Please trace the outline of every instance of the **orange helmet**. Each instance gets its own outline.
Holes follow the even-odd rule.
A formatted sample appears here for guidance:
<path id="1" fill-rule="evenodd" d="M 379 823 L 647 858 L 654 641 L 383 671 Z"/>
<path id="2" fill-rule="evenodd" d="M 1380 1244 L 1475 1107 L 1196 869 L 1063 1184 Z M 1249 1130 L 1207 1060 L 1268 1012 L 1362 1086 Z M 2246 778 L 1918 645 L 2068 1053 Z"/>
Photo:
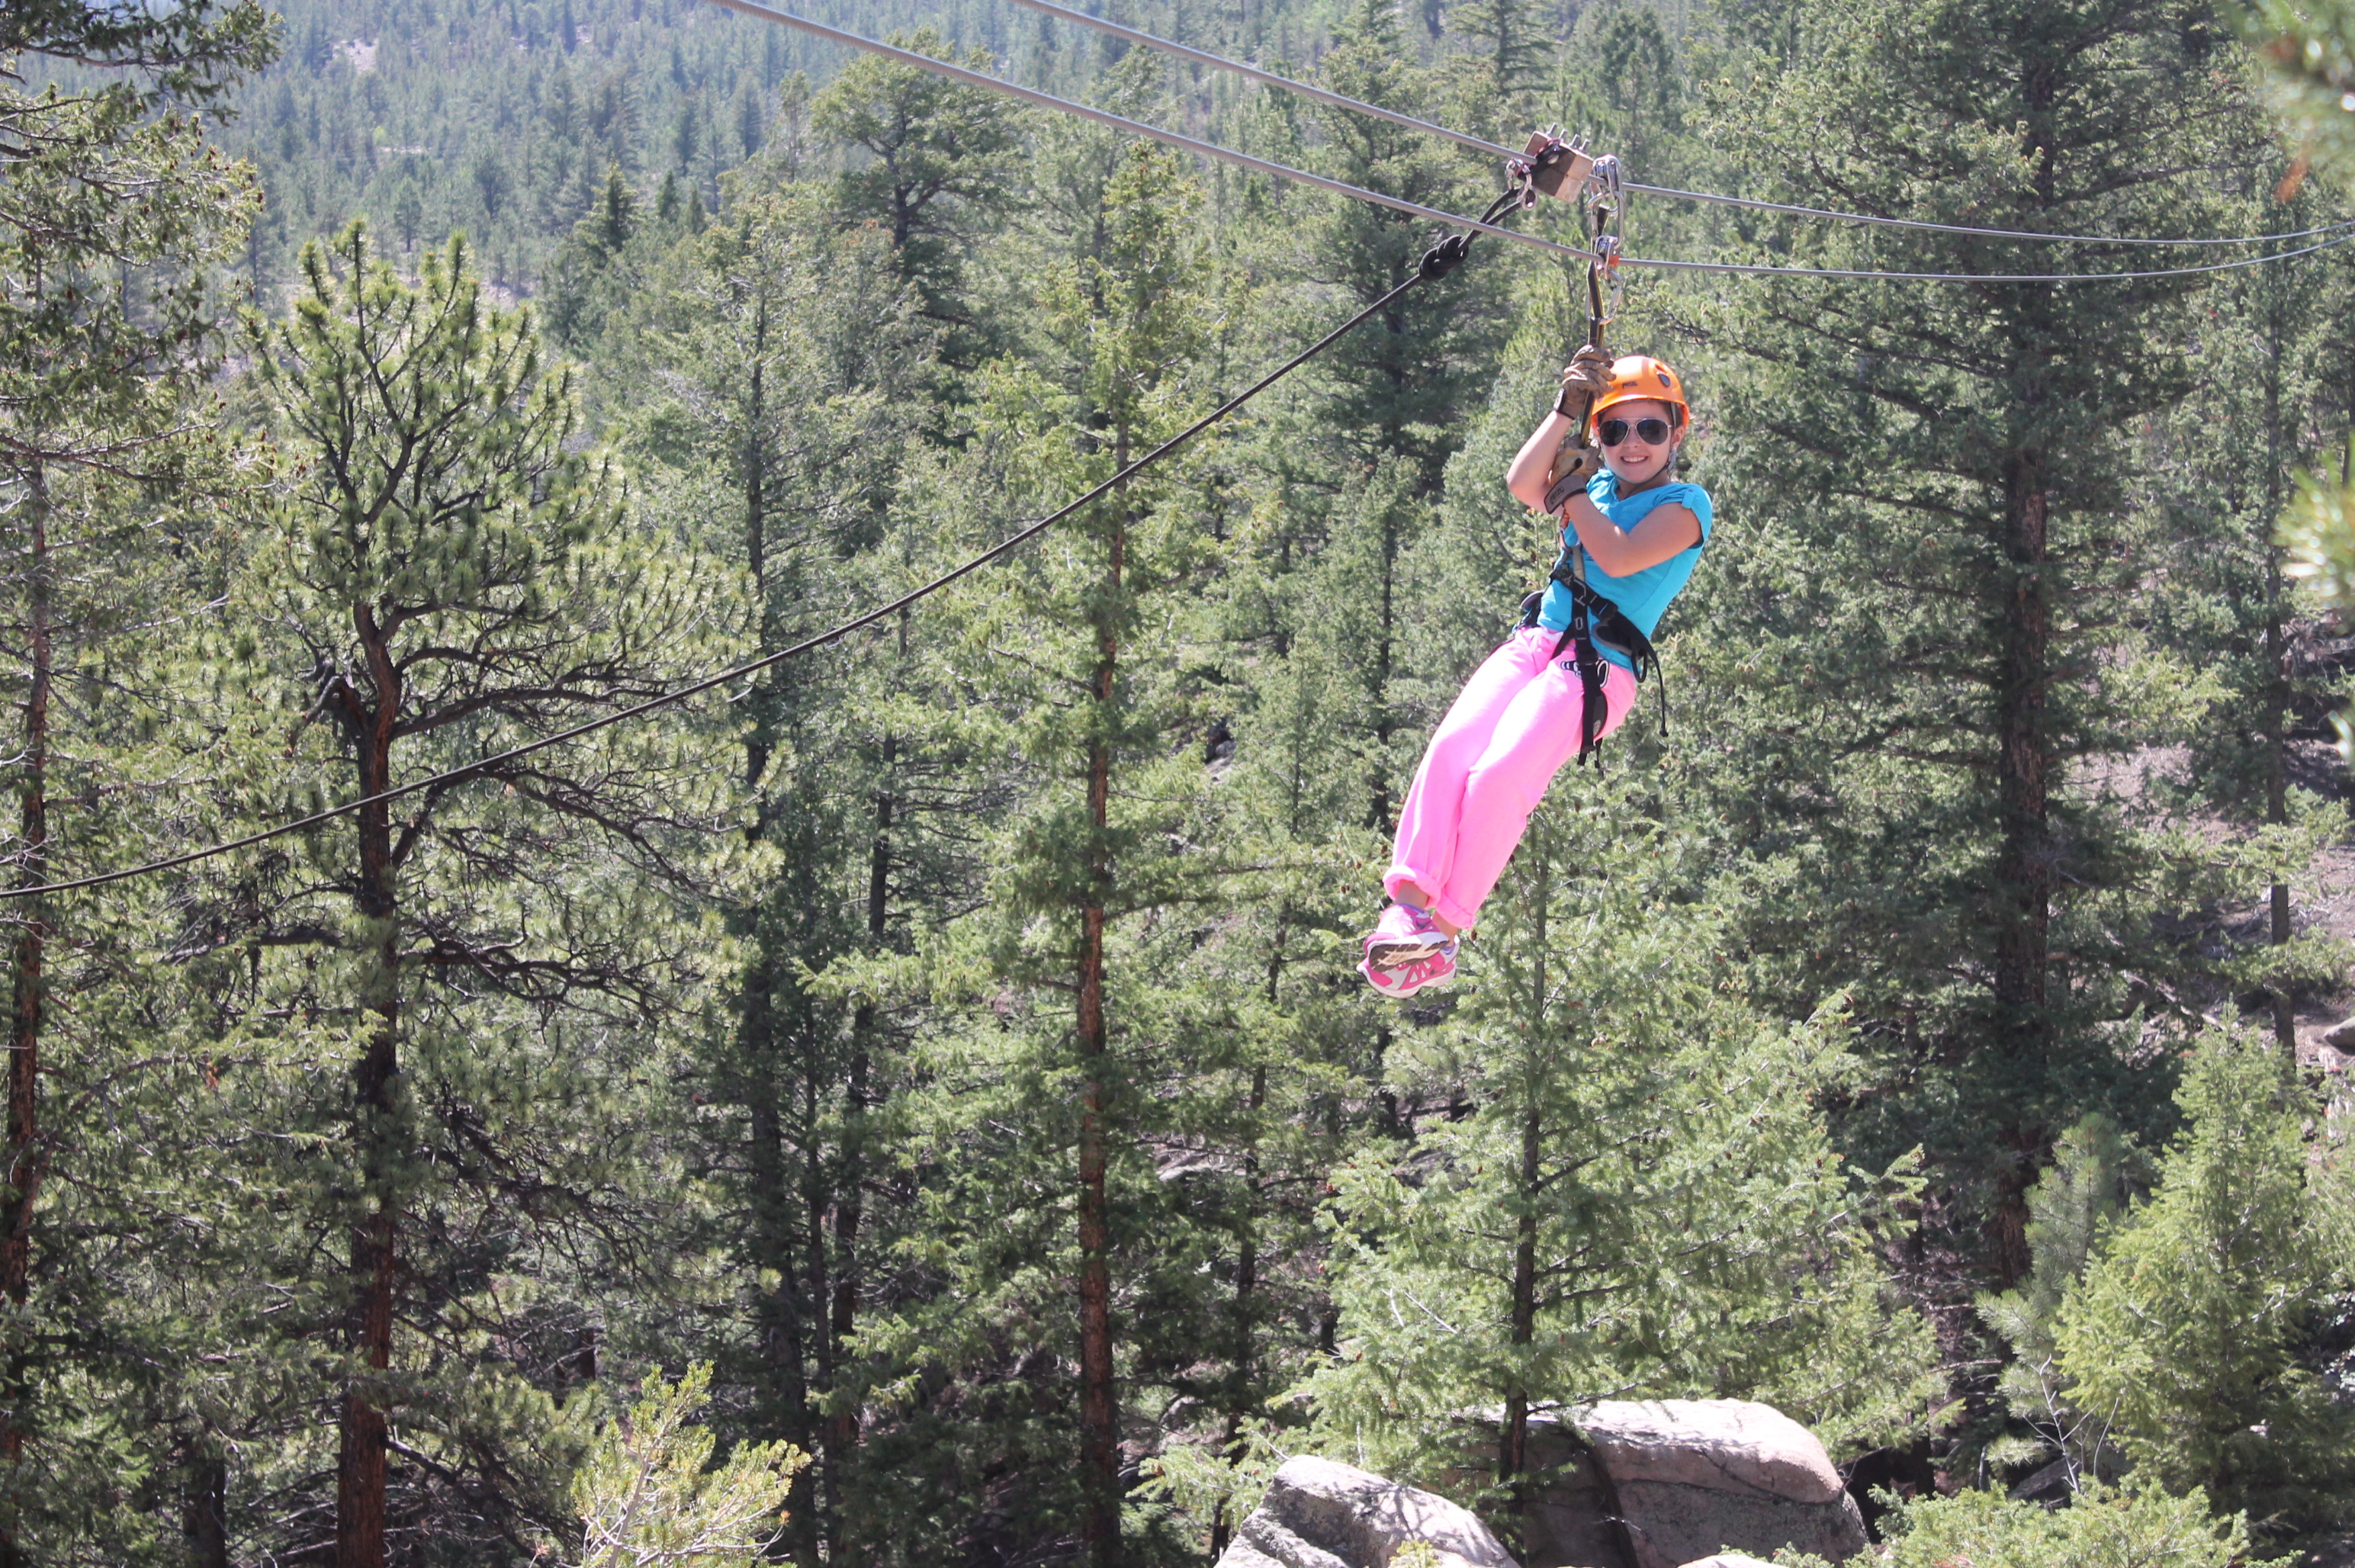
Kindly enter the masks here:
<path id="1" fill-rule="evenodd" d="M 1604 411 L 1617 403 L 1646 399 L 1655 400 L 1675 407 L 1679 426 L 1689 423 L 1690 416 L 1678 376 L 1666 363 L 1646 356 L 1628 356 L 1614 362 L 1607 389 L 1593 401 L 1589 422 L 1589 435 L 1595 433 Z"/>

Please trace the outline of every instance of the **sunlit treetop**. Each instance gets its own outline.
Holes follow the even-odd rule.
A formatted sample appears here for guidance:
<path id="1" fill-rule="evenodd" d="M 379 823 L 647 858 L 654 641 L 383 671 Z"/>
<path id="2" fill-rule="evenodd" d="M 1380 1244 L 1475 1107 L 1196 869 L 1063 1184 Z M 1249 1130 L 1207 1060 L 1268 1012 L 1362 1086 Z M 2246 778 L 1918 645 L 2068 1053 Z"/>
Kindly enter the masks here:
<path id="1" fill-rule="evenodd" d="M 0 69 L 13 74 L 17 57 L 29 54 L 122 74 L 119 89 L 146 99 L 168 97 L 192 102 L 210 102 L 222 97 L 244 77 L 267 66 L 279 53 L 278 33 L 268 12 L 257 0 L 9 0 L 0 10 Z"/>

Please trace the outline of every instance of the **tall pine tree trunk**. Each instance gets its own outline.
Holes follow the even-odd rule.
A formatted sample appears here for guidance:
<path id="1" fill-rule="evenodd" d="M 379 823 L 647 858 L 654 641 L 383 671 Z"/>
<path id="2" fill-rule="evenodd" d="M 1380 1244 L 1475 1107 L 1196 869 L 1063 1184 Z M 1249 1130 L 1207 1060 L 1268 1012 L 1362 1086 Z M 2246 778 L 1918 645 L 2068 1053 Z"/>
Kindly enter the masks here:
<path id="1" fill-rule="evenodd" d="M 826 1488 L 834 1519 L 833 1556 L 837 1563 L 853 1561 L 851 1520 L 841 1509 L 842 1479 L 860 1440 L 860 1419 L 857 1403 L 840 1396 L 841 1362 L 856 1332 L 858 1291 L 858 1246 L 862 1221 L 867 1103 L 879 1009 L 874 997 L 868 997 L 854 1009 L 851 1056 L 846 1081 L 839 1164 L 833 1213 L 835 1272 L 827 1329 L 835 1358 L 828 1389 L 837 1403 L 825 1426 L 823 1438 Z M 891 784 L 897 752 L 897 739 L 887 734 L 880 744 L 883 780 L 875 793 L 875 831 L 870 846 L 867 894 L 866 932 L 869 954 L 881 952 L 888 930 L 894 800 Z M 905 655 L 906 618 L 900 622 L 901 656 Z"/>
<path id="2" fill-rule="evenodd" d="M 0 1207 L 0 1294 L 19 1308 L 28 1301 L 33 1218 L 44 1166 L 38 1112 L 39 1049 L 44 1020 L 47 912 L 37 900 L 27 910 L 11 957 L 12 998 L 7 1079 L 8 1109 L 5 1207 Z M 37 465 L 28 483 L 27 651 L 31 661 L 21 750 L 20 831 L 24 846 L 17 878 L 19 887 L 39 886 L 47 877 L 46 773 L 53 661 L 46 478 Z M 23 1351 L 9 1347 L 5 1410 L 0 1408 L 0 1463 L 13 1467 L 22 1461 L 25 1426 L 19 1410 L 28 1393 Z M 21 1562 L 13 1510 L 0 1520 L 0 1565 Z"/>
<path id="3" fill-rule="evenodd" d="M 2001 615 L 1996 688 L 1999 837 L 1994 989 L 2002 1048 L 2017 1061 L 2041 1055 L 2051 1032 L 2047 1015 L 2051 903 L 2056 881 L 2049 795 L 2057 774 L 2047 706 L 2053 630 L 2050 567 L 2050 500 L 2041 450 L 2016 449 L 2005 463 L 2003 533 L 1998 554 L 2009 575 Z M 2043 1129 L 2014 1125 L 2001 1134 L 2016 1158 L 1999 1184 L 1993 1248 L 1998 1280 L 2006 1288 L 2025 1277 L 2032 1263 L 2027 1238 L 2027 1191 L 2043 1151 Z M 2049 207 L 2056 200 L 2055 156 L 2041 126 L 2052 101 L 2049 77 L 2033 71 L 2022 96 L 2038 119 L 2026 146 L 2039 197 Z M 2042 400 L 2033 382 L 2012 389 L 2026 412 Z"/>
<path id="4" fill-rule="evenodd" d="M 804 1237 L 808 1269 L 807 1296 L 816 1396 L 810 1411 L 812 1445 L 823 1454 L 828 1424 L 820 1418 L 819 1404 L 836 1383 L 837 1361 L 828 1313 L 832 1274 L 828 1253 L 829 1221 L 835 1193 L 829 1181 L 823 1133 L 830 1062 L 826 1029 L 805 1011 L 804 1016 L 802 1093 L 803 1106 L 802 1192 Z M 802 1523 L 812 1551 L 833 1537 L 838 1521 L 831 1468 L 821 1466 L 822 1474 L 805 1479 L 817 1493 Z"/>
<path id="5" fill-rule="evenodd" d="M 347 1382 L 343 1398 L 337 1477 L 336 1560 L 338 1568 L 380 1568 L 386 1559 L 389 1420 L 385 1375 L 390 1368 L 398 1241 L 402 1189 L 398 1044 L 400 1006 L 400 935 L 389 803 L 376 803 L 358 811 L 359 880 L 357 901 L 370 947 L 365 1008 L 376 1017 L 355 1073 L 354 1128 L 361 1168 L 360 1204 L 350 1243 L 350 1349 L 366 1371 Z M 376 700 L 356 724 L 361 795 L 377 795 L 390 786 L 392 741 L 401 705 L 402 681 L 370 608 L 361 604 L 353 614 Z"/>
<path id="6" fill-rule="evenodd" d="M 751 1061 L 751 1155 L 754 1189 L 753 1226 L 757 1255 L 773 1261 L 779 1279 L 775 1288 L 762 1292 L 757 1307 L 759 1347 L 783 1399 L 784 1436 L 805 1447 L 810 1429 L 805 1299 L 796 1255 L 799 1239 L 783 1119 L 770 1073 L 777 1031 L 768 993 L 778 973 L 773 958 L 764 952 L 746 978 L 751 988 L 742 1036 Z M 811 1508 L 805 1475 L 788 1496 L 794 1556 L 804 1568 L 817 1568 L 816 1509 Z"/>
<path id="7" fill-rule="evenodd" d="M 2287 752 L 2291 694 L 2288 677 L 2281 551 L 2268 542 L 2264 553 L 2266 613 L 2263 647 L 2266 682 L 2263 717 L 2266 793 L 2265 821 L 2274 827 L 2287 824 Z M 2287 323 L 2277 297 L 2267 311 L 2266 371 L 2264 389 L 2266 443 L 2265 517 L 2269 521 L 2279 514 L 2282 497 L 2282 379 Z M 2275 1037 L 2285 1076 L 2294 1079 L 2296 1072 L 2295 997 L 2286 979 L 2274 987 L 2272 999 Z M 2275 946 L 2287 945 L 2292 936 L 2290 887 L 2275 879 L 2269 887 L 2270 940 Z"/>
<path id="8" fill-rule="evenodd" d="M 1522 1211 L 1517 1219 L 1511 1292 L 1509 1342 L 1518 1353 L 1535 1340 L 1537 1201 L 1542 1151 L 1540 1110 L 1532 1087 L 1531 1100 L 1524 1116 L 1517 1187 Z M 1517 1366 L 1508 1381 L 1498 1460 L 1498 1480 L 1512 1487 L 1518 1502 L 1526 1500 L 1520 1478 L 1526 1471 L 1529 1392 Z"/>
<path id="9" fill-rule="evenodd" d="M 1231 1467 L 1240 1467 L 1248 1452 L 1240 1429 L 1252 1403 L 1250 1386 L 1255 1366 L 1254 1297 L 1258 1285 L 1259 1244 L 1258 1227 L 1263 1193 L 1257 1119 L 1265 1104 L 1268 1073 L 1263 1063 L 1254 1066 L 1246 1104 L 1252 1125 L 1243 1160 L 1244 1211 L 1239 1238 L 1235 1288 L 1231 1309 L 1234 1340 L 1231 1363 L 1231 1389 L 1220 1447 Z M 1209 1552 L 1213 1562 L 1222 1555 L 1235 1530 L 1229 1499 L 1221 1499 L 1213 1514 Z M 1275 1001 L 1284 957 L 1285 924 L 1280 920 L 1269 959 L 1266 996 L 1271 1005 Z"/>
<path id="10" fill-rule="evenodd" d="M 2001 903 L 1996 938 L 1995 992 L 2007 1035 L 2024 1043 L 2041 1032 L 2046 990 L 2051 899 L 2054 881 L 2050 852 L 2049 795 L 2053 761 L 2046 709 L 2051 618 L 2046 578 L 2049 503 L 2031 455 L 2023 454 L 2015 464 L 2013 493 L 2008 499 L 2004 556 L 2010 569 L 1997 696 L 1998 805 L 2002 830 L 1997 874 Z"/>
<path id="11" fill-rule="evenodd" d="M 231 1568 L 226 1517 L 228 1467 L 224 1456 L 201 1439 L 193 1448 L 187 1466 L 182 1522 L 188 1568 Z"/>
<path id="12" fill-rule="evenodd" d="M 738 1039 L 749 1115 L 753 1235 L 756 1254 L 774 1266 L 779 1283 L 760 1295 L 755 1309 L 758 1347 L 782 1405 L 785 1436 L 805 1448 L 811 1446 L 810 1307 L 797 1259 L 810 1232 L 795 1217 L 807 1200 L 809 1183 L 792 1175 L 795 1164 L 778 1083 L 784 1029 L 773 999 L 784 969 L 769 926 L 757 911 L 751 913 L 753 957 L 746 971 Z M 770 319 L 765 298 L 752 314 L 750 369 L 743 381 L 741 473 L 745 558 L 754 591 L 760 654 L 773 653 L 782 643 L 766 534 L 768 458 L 765 369 Z M 746 736 L 745 787 L 758 790 L 774 752 L 784 696 L 781 678 L 773 671 L 757 684 L 751 699 L 755 719 Z M 795 1477 L 788 1499 L 788 1536 L 795 1562 L 811 1568 L 821 1561 L 822 1518 L 813 1494 L 817 1480 L 805 1470 Z M 761 796 L 747 837 L 756 841 L 769 838 L 779 816 L 770 796 Z"/>
<path id="13" fill-rule="evenodd" d="M 1534 1340 L 1537 1303 L 1536 1261 L 1538 1201 L 1541 1170 L 1543 1125 L 1539 1083 L 1534 1078 L 1522 1088 L 1527 1096 L 1516 1183 L 1520 1211 L 1516 1222 L 1508 1337 L 1517 1360 Z M 1526 1472 L 1529 1393 L 1520 1364 L 1509 1372 L 1499 1443 L 1497 1481 L 1512 1489 L 1514 1522 L 1518 1532 L 1529 1499 L 1522 1478 Z M 1546 960 L 1550 895 L 1550 856 L 1545 830 L 1541 826 L 1528 847 L 1534 855 L 1535 906 L 1530 947 L 1532 961 L 1529 1010 L 1525 1027 L 1533 1036 L 1547 1029 L 1548 976 Z"/>
<path id="14" fill-rule="evenodd" d="M 2047 709 L 2052 624 L 2047 571 L 2049 507 L 2039 453 L 2016 453 L 2008 475 L 2003 558 L 2009 570 L 1997 681 L 1997 766 L 2000 837 L 1998 861 L 1994 989 L 2002 1050 L 2022 1060 L 2030 1059 L 2046 1039 L 2051 904 L 2056 880 L 2048 810 L 2055 762 Z M 2019 1157 L 2000 1185 L 1993 1241 L 1998 1276 L 2007 1286 L 2029 1270 L 2026 1196 L 2042 1135 L 2036 1128 L 2014 1127 L 2004 1137 Z"/>
<path id="15" fill-rule="evenodd" d="M 2267 585 L 2269 603 L 2263 649 L 2269 676 L 2264 732 L 2266 786 L 2265 822 L 2276 826 L 2287 824 L 2287 735 L 2289 721 L 2289 699 L 2279 551 L 2267 550 Z M 2272 998 L 2276 1045 L 2283 1054 L 2285 1072 L 2296 1072 L 2296 1018 L 2294 996 L 2286 982 L 2277 982 Z M 2269 887 L 2270 940 L 2275 946 L 2287 945 L 2293 935 L 2289 885 L 2276 879 Z"/>
<path id="16" fill-rule="evenodd" d="M 1093 681 L 1098 717 L 1087 757 L 1087 810 L 1093 837 L 1084 904 L 1078 983 L 1077 1040 L 1082 1082 L 1078 1157 L 1078 1215 L 1082 1484 L 1086 1494 L 1082 1532 L 1091 1568 L 1114 1568 L 1120 1556 L 1119 1445 L 1110 1297 L 1110 1230 L 1107 1178 L 1113 1087 L 1104 997 L 1106 903 L 1113 874 L 1108 848 L 1109 802 L 1118 645 L 1114 619 L 1122 589 L 1126 520 L 1121 499 L 1114 500 L 1103 600 L 1098 611 L 1098 660 Z M 1125 427 L 1115 443 L 1115 470 L 1128 463 Z"/>

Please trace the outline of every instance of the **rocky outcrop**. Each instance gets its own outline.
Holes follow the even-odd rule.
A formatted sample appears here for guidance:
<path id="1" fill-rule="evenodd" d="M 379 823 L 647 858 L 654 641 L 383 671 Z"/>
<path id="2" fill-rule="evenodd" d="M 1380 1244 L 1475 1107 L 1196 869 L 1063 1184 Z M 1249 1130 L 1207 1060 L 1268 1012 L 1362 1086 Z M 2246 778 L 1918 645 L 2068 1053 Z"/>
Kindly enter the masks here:
<path id="1" fill-rule="evenodd" d="M 1529 1453 L 1532 1470 L 1545 1476 L 1521 1520 L 1526 1568 L 1766 1568 L 1762 1560 L 1787 1546 L 1838 1563 L 1867 1552 L 1868 1540 L 1860 1514 L 1819 1441 L 1801 1424 L 1764 1404 L 1734 1401 L 1601 1402 L 1559 1417 L 1532 1418 Z M 1418 1542 L 1436 1556 L 1435 1568 L 1515 1568 L 1514 1559 L 1475 1515 L 1449 1500 L 1330 1460 L 1299 1456 L 1281 1467 L 1259 1508 L 1245 1520 L 1217 1568 L 1389 1568 L 1402 1547 Z"/>
<path id="2" fill-rule="evenodd" d="M 1681 1568 L 1729 1549 L 1768 1554 L 1787 1546 L 1838 1562 L 1865 1552 L 1869 1541 L 1860 1514 L 1821 1445 L 1806 1429 L 1767 1405 L 1738 1401 L 1605 1402 L 1582 1408 L 1562 1419 L 1532 1420 L 1531 1466 L 1556 1472 L 1533 1498 L 1527 1525 L 1528 1568 Z"/>
<path id="3" fill-rule="evenodd" d="M 1304 1456 L 1288 1460 L 1278 1471 L 1260 1506 L 1246 1519 L 1218 1568 L 1387 1568 L 1402 1545 L 1426 1544 L 1437 1555 L 1436 1568 L 1515 1568 L 1513 1558 L 1473 1513 L 1446 1499 L 1330 1460 Z"/>

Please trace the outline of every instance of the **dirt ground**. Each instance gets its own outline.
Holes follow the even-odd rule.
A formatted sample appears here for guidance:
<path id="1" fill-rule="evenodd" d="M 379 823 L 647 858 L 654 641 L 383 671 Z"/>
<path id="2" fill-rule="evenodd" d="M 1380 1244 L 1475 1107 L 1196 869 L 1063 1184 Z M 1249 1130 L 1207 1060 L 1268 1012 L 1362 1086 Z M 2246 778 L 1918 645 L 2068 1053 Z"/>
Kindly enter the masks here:
<path id="1" fill-rule="evenodd" d="M 2324 1038 L 2355 1014 L 2355 975 L 2349 975 L 2337 988 L 2298 997 L 2295 1011 L 2300 1064 L 2323 1072 L 2332 1083 L 2331 1115 L 2355 1115 L 2354 1039 L 2341 1037 L 2344 1051 Z M 2332 846 L 2317 859 L 2309 883 L 2292 889 L 2292 917 L 2300 931 L 2318 929 L 2355 943 L 2355 839 Z M 2330 741 L 2314 740 L 2296 742 L 2292 783 L 2328 798 L 2355 804 L 2355 776 Z M 2355 1534 L 2313 1549 L 2296 1560 L 2296 1568 L 2355 1568 Z"/>
<path id="2" fill-rule="evenodd" d="M 2355 944 L 2355 838 L 2330 847 L 2317 860 L 2309 884 L 2292 887 L 2292 918 L 2301 930 L 2318 929 Z M 2350 1055 L 2355 1055 L 2355 1040 L 2345 1053 L 2335 1049 L 2323 1038 L 2355 1012 L 2355 974 L 2331 990 L 2297 998 L 2296 1029 L 2301 1063 L 2336 1075 L 2345 1086 Z M 2316 739 L 2293 742 L 2292 784 L 2328 798 L 2355 805 L 2355 772 L 2341 759 L 2334 741 Z M 2343 1089 L 2334 1099 L 2343 1104 L 2347 1096 Z"/>
<path id="3" fill-rule="evenodd" d="M 2350 1077 L 2350 1062 L 2355 1061 L 2355 1028 L 2350 1028 L 2340 1050 L 2325 1037 L 2355 1016 L 2355 965 L 2334 986 L 2314 988 L 2296 997 L 2296 1025 L 2300 1063 L 2338 1082 L 2333 1115 L 2355 1114 L 2355 1080 Z M 2306 877 L 2292 885 L 2292 919 L 2298 932 L 2320 931 L 2355 945 L 2355 832 L 2320 854 Z M 2355 808 L 2355 773 L 2339 756 L 2334 741 L 2318 735 L 2292 741 L 2291 784 Z M 2089 769 L 2087 782 L 2133 798 L 2143 795 L 2146 780 L 2175 773 L 2185 762 L 2179 748 L 2158 748 Z M 2202 929 L 2242 942 L 2263 942 L 2269 929 L 2270 912 L 2262 902 L 2245 909 L 2205 912 L 2183 922 L 2187 938 Z M 2221 821 L 2194 819 L 2189 826 L 2220 842 L 2233 831 Z"/>
<path id="4" fill-rule="evenodd" d="M 2355 1568 L 2355 1537 L 2349 1537 L 2312 1552 L 2298 1561 L 2295 1568 Z"/>

